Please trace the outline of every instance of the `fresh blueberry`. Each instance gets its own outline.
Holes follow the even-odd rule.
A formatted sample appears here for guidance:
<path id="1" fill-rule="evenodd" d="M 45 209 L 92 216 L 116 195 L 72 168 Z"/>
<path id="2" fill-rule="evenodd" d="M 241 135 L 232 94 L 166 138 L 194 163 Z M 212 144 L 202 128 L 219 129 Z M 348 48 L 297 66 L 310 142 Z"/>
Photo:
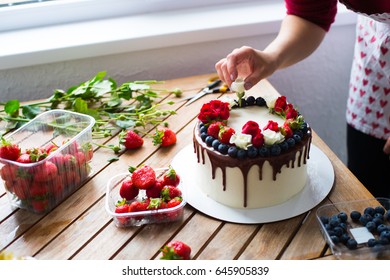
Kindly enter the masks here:
<path id="1" fill-rule="evenodd" d="M 247 156 L 247 151 L 242 149 L 238 149 L 237 156 L 237 158 L 241 159 L 245 159 Z"/>
<path id="2" fill-rule="evenodd" d="M 264 146 L 260 148 L 259 149 L 258 154 L 262 157 L 266 157 L 270 156 L 270 149 L 268 147 Z"/>
<path id="3" fill-rule="evenodd" d="M 236 158 L 237 156 L 238 149 L 234 146 L 230 146 L 228 149 L 228 155 L 233 158 Z"/>
<path id="4" fill-rule="evenodd" d="M 368 247 L 373 247 L 377 244 L 378 244 L 377 240 L 373 238 L 370 238 L 367 243 Z"/>
<path id="5" fill-rule="evenodd" d="M 271 155 L 276 156 L 280 155 L 281 151 L 281 149 L 279 145 L 275 144 L 276 145 L 272 145 L 271 148 Z"/>
<path id="6" fill-rule="evenodd" d="M 339 227 L 340 227 L 345 231 L 347 231 L 347 224 L 343 222 L 342 221 L 339 225 Z"/>
<path id="7" fill-rule="evenodd" d="M 214 150 L 218 151 L 218 147 L 221 143 L 218 139 L 214 139 L 212 143 L 212 148 L 213 146 Z"/>
<path id="8" fill-rule="evenodd" d="M 241 100 L 241 108 L 243 108 L 247 106 L 248 105 L 246 100 L 247 99 L 243 98 Z"/>
<path id="9" fill-rule="evenodd" d="M 295 146 L 295 142 L 294 138 L 290 137 L 292 138 L 288 138 L 286 141 L 288 145 L 290 148 L 294 146 Z"/>
<path id="10" fill-rule="evenodd" d="M 369 221 L 372 221 L 372 216 L 368 214 L 363 214 L 359 219 L 360 223 L 365 226 Z"/>
<path id="11" fill-rule="evenodd" d="M 341 235 L 340 240 L 341 243 L 346 244 L 346 243 L 350 238 L 350 236 L 346 233 L 345 233 Z"/>
<path id="12" fill-rule="evenodd" d="M 208 129 L 206 126 L 202 126 L 200 129 L 200 133 L 202 134 L 203 133 L 207 133 Z"/>
<path id="13" fill-rule="evenodd" d="M 380 218 L 379 216 L 373 217 L 372 221 L 378 226 L 379 225 L 383 223 L 384 221 L 383 216 L 380 214 L 374 214 L 376 215 L 380 215 Z"/>
<path id="14" fill-rule="evenodd" d="M 247 150 L 247 154 L 249 158 L 255 158 L 258 154 L 258 150 L 257 148 L 253 146 L 249 146 Z"/>
<path id="15" fill-rule="evenodd" d="M 358 211 L 355 210 L 351 212 L 350 215 L 351 219 L 356 222 L 357 221 L 360 219 L 361 215 L 362 214 Z"/>
<path id="16" fill-rule="evenodd" d="M 375 231 L 377 226 L 376 226 L 375 222 L 371 221 L 368 221 L 365 226 L 368 230 L 368 231 L 373 232 Z"/>
<path id="17" fill-rule="evenodd" d="M 377 213 L 384 215 L 385 213 L 385 208 L 382 207 L 382 206 L 378 206 L 374 209 L 376 214 Z"/>
<path id="18" fill-rule="evenodd" d="M 262 106 L 266 106 L 266 102 L 264 98 L 260 97 L 257 97 L 255 103 L 257 104 L 255 105 Z"/>
<path id="19" fill-rule="evenodd" d="M 204 141 L 204 143 L 208 135 L 207 133 L 201 133 L 200 138 L 201 136 L 202 141 Z"/>
<path id="20" fill-rule="evenodd" d="M 329 223 L 326 223 L 325 225 L 324 223 L 324 227 L 326 231 L 328 231 L 332 229 L 331 225 Z"/>
<path id="21" fill-rule="evenodd" d="M 375 212 L 375 209 L 372 207 L 369 207 L 365 208 L 363 213 L 365 214 L 369 214 L 370 216 L 374 216 Z"/>
<path id="22" fill-rule="evenodd" d="M 307 132 L 308 130 L 308 124 L 305 122 L 304 121 L 301 125 L 301 129 L 303 133 L 304 136 Z"/>
<path id="23" fill-rule="evenodd" d="M 329 220 L 330 219 L 326 216 L 321 216 L 319 217 L 321 222 L 321 223 L 325 225 L 326 224 L 328 224 Z"/>
<path id="24" fill-rule="evenodd" d="M 210 147 L 211 147 L 213 142 L 215 139 L 215 138 L 211 136 L 207 136 L 205 140 L 206 145 Z"/>
<path id="25" fill-rule="evenodd" d="M 334 234 L 339 237 L 344 233 L 344 230 L 339 226 L 337 226 L 333 228 Z"/>
<path id="26" fill-rule="evenodd" d="M 293 138 L 297 144 L 298 143 L 301 141 L 301 137 L 297 134 L 295 134 L 294 133 Z"/>
<path id="27" fill-rule="evenodd" d="M 346 242 L 347 249 L 348 248 L 352 250 L 357 248 L 357 241 L 355 239 L 351 238 Z"/>
<path id="28" fill-rule="evenodd" d="M 289 146 L 287 142 L 288 141 L 284 141 L 278 145 L 280 146 L 282 152 L 284 152 L 288 150 Z"/>
<path id="29" fill-rule="evenodd" d="M 227 144 L 221 143 L 218 147 L 218 151 L 222 154 L 226 155 L 228 152 L 229 146 Z"/>
<path id="30" fill-rule="evenodd" d="M 389 240 L 390 240 L 390 230 L 385 230 L 381 232 L 380 235 L 381 238 L 385 238 Z"/>
<path id="31" fill-rule="evenodd" d="M 296 135 L 300 136 L 301 140 L 303 137 L 303 133 L 301 129 L 298 129 L 294 131 L 294 135 Z"/>
<path id="32" fill-rule="evenodd" d="M 384 231 L 389 229 L 388 228 L 385 224 L 381 224 L 377 226 L 377 231 L 379 234 Z"/>
<path id="33" fill-rule="evenodd" d="M 337 215 L 335 215 L 331 217 L 329 221 L 329 223 L 333 228 L 339 226 L 340 222 L 341 222 Z"/>
<path id="34" fill-rule="evenodd" d="M 341 212 L 338 214 L 338 218 L 343 222 L 346 222 L 348 220 L 348 216 L 345 212 Z"/>
<path id="35" fill-rule="evenodd" d="M 254 105 L 256 101 L 255 97 L 251 96 L 250 96 L 246 98 L 247 104 L 249 106 L 250 106 Z"/>
<path id="36" fill-rule="evenodd" d="M 330 238 L 334 244 L 338 244 L 340 241 L 339 237 L 335 235 L 331 235 L 333 236 L 330 236 Z"/>

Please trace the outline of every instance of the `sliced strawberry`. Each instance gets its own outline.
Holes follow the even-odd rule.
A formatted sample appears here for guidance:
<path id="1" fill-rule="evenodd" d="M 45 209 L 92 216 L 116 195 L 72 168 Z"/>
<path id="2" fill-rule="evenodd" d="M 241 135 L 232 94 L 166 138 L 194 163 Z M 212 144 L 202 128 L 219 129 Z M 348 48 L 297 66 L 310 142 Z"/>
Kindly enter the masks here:
<path id="1" fill-rule="evenodd" d="M 128 130 L 128 131 L 125 130 L 121 132 L 119 136 L 120 138 L 120 143 L 125 146 L 126 149 L 136 149 L 140 148 L 143 144 L 144 142 L 143 138 L 133 131 L 132 130 Z"/>
<path id="2" fill-rule="evenodd" d="M 147 189 L 151 187 L 155 184 L 156 180 L 156 174 L 152 167 L 146 165 L 136 169 L 132 172 L 131 179 L 135 187 L 139 188 L 140 189 Z"/>
<path id="3" fill-rule="evenodd" d="M 131 179 L 132 178 L 126 178 L 122 183 L 120 188 L 119 193 L 121 197 L 126 199 L 127 200 L 133 200 L 139 193 L 139 188 L 135 187 Z"/>

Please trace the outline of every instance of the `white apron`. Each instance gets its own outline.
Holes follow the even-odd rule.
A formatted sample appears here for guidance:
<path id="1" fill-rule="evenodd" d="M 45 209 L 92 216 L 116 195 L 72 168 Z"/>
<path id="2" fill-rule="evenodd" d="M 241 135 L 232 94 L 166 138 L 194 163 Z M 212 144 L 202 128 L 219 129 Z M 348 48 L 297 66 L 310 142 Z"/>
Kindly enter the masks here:
<path id="1" fill-rule="evenodd" d="M 379 139 L 386 139 L 390 137 L 390 13 L 373 15 L 365 15 L 359 14 L 356 30 L 356 39 L 353 63 L 351 72 L 349 96 L 347 104 L 347 111 L 346 113 L 347 123 L 356 129 L 364 133 L 375 137 Z"/>

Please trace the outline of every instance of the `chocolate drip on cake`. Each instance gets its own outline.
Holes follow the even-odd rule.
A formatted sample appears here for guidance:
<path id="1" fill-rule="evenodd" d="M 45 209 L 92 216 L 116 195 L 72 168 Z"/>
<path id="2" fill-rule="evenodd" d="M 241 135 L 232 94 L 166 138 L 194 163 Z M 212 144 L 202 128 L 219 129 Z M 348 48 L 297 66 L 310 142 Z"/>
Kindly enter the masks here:
<path id="1" fill-rule="evenodd" d="M 223 190 L 226 191 L 226 167 L 239 168 L 242 174 L 244 182 L 244 207 L 247 207 L 247 188 L 248 174 L 251 168 L 256 164 L 259 168 L 259 180 L 262 180 L 262 172 L 264 163 L 268 161 L 273 171 L 273 180 L 275 181 L 278 173 L 281 173 L 282 167 L 286 165 L 289 168 L 294 168 L 296 157 L 298 167 L 306 163 L 309 156 L 311 141 L 311 130 L 309 127 L 307 133 L 300 142 L 295 144 L 295 146 L 290 148 L 285 152 L 277 156 L 260 157 L 260 156 L 253 158 L 245 158 L 245 160 L 234 158 L 227 155 L 224 155 L 215 150 L 211 147 L 207 147 L 204 142 L 200 139 L 198 126 L 196 125 L 193 138 L 194 152 L 197 156 L 198 163 L 205 164 L 205 151 L 210 159 L 211 167 L 211 171 L 212 179 L 215 179 L 216 171 L 219 167 L 222 172 Z"/>

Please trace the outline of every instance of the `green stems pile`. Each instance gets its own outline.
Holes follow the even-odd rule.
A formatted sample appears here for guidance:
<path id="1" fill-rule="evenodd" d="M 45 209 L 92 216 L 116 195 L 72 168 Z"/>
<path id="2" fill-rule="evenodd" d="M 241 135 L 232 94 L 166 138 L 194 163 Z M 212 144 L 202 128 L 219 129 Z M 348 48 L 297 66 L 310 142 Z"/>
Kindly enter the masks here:
<path id="1" fill-rule="evenodd" d="M 17 100 L 11 100 L 4 103 L 0 103 L 3 107 L 0 111 L 0 126 L 4 132 L 12 130 L 29 121 L 42 112 L 53 109 L 63 109 L 85 114 L 92 116 L 96 121 L 93 131 L 93 138 L 103 138 L 111 136 L 113 131 L 118 129 L 132 129 L 145 128 L 149 125 L 158 125 L 162 123 L 166 117 L 176 113 L 175 110 L 164 110 L 159 107 L 166 104 L 172 105 L 174 102 L 158 103 L 155 100 L 159 98 L 161 93 L 171 93 L 177 96 L 181 96 L 181 90 L 175 89 L 171 91 L 151 88 L 154 85 L 163 83 L 155 80 L 127 82 L 119 86 L 113 78 L 105 78 L 107 72 L 99 72 L 96 76 L 91 79 L 76 86 L 70 88 L 66 91 L 58 89 L 54 91 L 53 95 L 44 101 L 23 105 Z"/>

